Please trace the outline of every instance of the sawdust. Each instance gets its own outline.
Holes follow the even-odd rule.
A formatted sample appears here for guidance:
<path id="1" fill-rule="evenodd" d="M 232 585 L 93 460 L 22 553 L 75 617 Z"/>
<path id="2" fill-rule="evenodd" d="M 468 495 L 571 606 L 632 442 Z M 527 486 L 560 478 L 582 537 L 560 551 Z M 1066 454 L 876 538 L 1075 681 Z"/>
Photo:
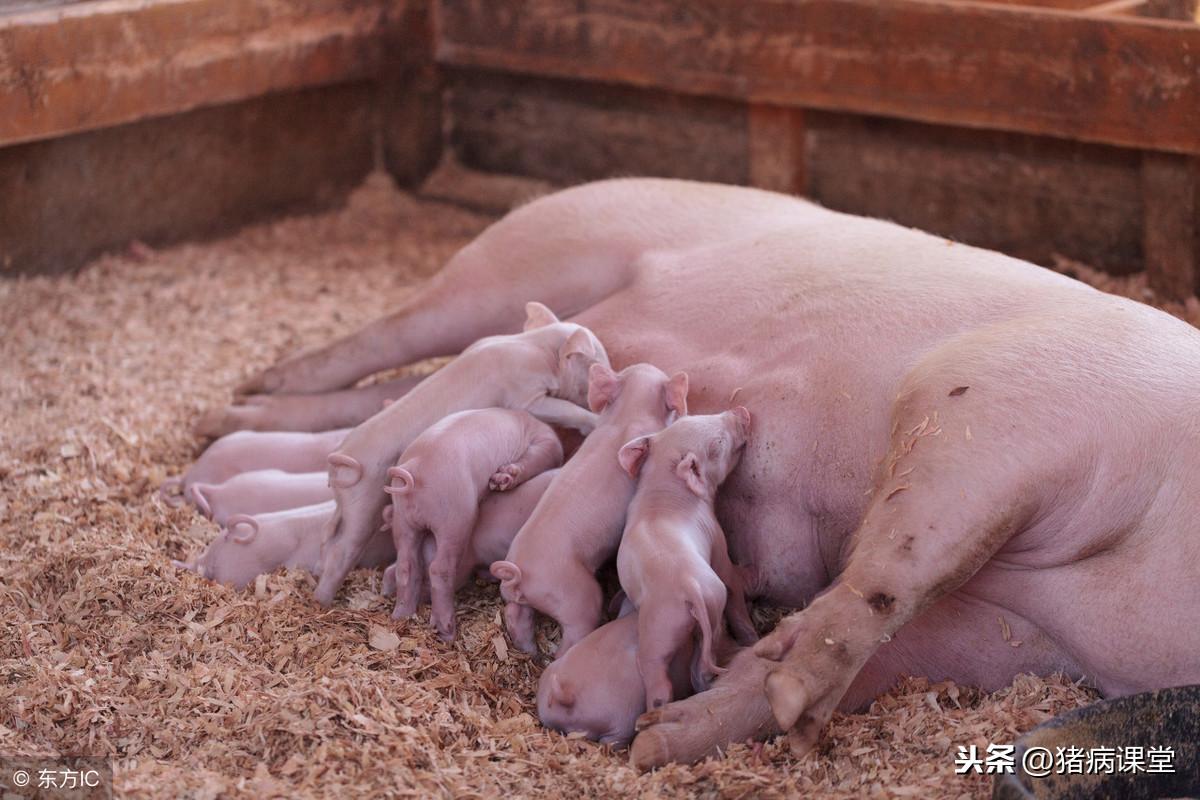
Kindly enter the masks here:
<path id="1" fill-rule="evenodd" d="M 324 611 L 311 600 L 312 578 L 299 573 L 267 575 L 242 594 L 174 570 L 169 560 L 194 553 L 215 529 L 188 510 L 165 508 L 153 490 L 197 455 L 189 427 L 199 412 L 221 402 L 241 377 L 301 345 L 322 343 L 382 313 L 488 223 L 490 218 L 400 193 L 374 175 L 341 211 L 253 227 L 225 240 L 101 258 L 73 277 L 15 279 L 0 284 L 0 399 L 0 522 L 4 632 L 0 636 L 0 753 L 105 755 L 115 759 L 118 794 L 259 797 L 374 795 L 489 797 L 508 795 L 768 797 L 814 793 L 832 797 L 985 797 L 990 779 L 953 775 L 958 746 L 1012 741 L 1019 732 L 1095 696 L 1065 679 L 1022 677 L 996 694 L 910 678 L 863 713 L 836 716 L 817 754 L 795 760 L 784 742 L 733 747 L 726 758 L 638 775 L 623 755 L 539 727 L 533 697 L 540 664 L 506 647 L 495 589 L 466 590 L 457 644 L 441 645 L 422 612 L 415 624 L 393 623 L 376 574 L 355 572 L 338 607 Z M 1116 279 L 1067 264 L 1085 279 L 1145 300 L 1142 278 Z M 1196 323 L 1200 309 L 1193 304 L 1172 309 Z"/>

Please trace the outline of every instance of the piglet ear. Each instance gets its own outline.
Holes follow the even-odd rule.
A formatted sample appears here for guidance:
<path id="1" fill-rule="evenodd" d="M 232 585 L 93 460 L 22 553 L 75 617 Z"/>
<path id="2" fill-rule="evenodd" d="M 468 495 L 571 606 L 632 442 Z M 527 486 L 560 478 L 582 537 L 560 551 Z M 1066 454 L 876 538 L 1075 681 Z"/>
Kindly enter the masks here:
<path id="1" fill-rule="evenodd" d="M 672 410 L 679 416 L 687 416 L 688 377 L 686 372 L 680 371 L 671 376 L 665 390 L 665 399 L 667 407 Z"/>
<path id="2" fill-rule="evenodd" d="M 579 328 L 572 333 L 567 339 L 560 350 L 560 358 L 569 359 L 573 357 L 585 359 L 589 361 L 595 361 L 598 357 L 592 338 L 586 330 Z"/>
<path id="3" fill-rule="evenodd" d="M 700 461 L 694 452 L 688 452 L 678 464 L 676 468 L 676 475 L 683 480 L 691 491 L 698 496 L 703 498 L 707 494 L 705 485 L 700 472 Z"/>
<path id="4" fill-rule="evenodd" d="M 589 409 L 595 413 L 599 413 L 615 400 L 620 390 L 620 378 L 611 368 L 600 362 L 591 365 L 589 372 L 588 401 Z"/>
<path id="5" fill-rule="evenodd" d="M 558 318 L 548 307 L 541 303 L 536 301 L 527 302 L 525 308 L 527 316 L 523 330 L 527 331 L 559 322 Z"/>
<path id="6" fill-rule="evenodd" d="M 744 434 L 749 433 L 751 426 L 751 416 L 749 411 L 743 406 L 736 406 L 729 411 L 735 418 L 739 427 Z"/>
<path id="7" fill-rule="evenodd" d="M 621 466 L 632 478 L 636 480 L 650 445 L 650 437 L 644 436 L 630 441 L 623 446 L 618 454 L 618 460 Z"/>
<path id="8" fill-rule="evenodd" d="M 550 697 L 551 701 L 568 709 L 575 704 L 575 699 L 574 694 L 561 680 L 557 672 L 554 672 L 550 677 L 551 682 Z"/>

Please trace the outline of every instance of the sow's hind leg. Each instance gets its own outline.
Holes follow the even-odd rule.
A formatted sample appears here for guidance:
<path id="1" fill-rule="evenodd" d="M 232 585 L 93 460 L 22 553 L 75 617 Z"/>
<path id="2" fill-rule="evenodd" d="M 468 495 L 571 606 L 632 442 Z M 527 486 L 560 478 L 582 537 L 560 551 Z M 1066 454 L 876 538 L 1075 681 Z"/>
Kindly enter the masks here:
<path id="1" fill-rule="evenodd" d="M 406 365 L 428 358 L 455 354 L 484 336 L 519 332 L 526 301 L 540 300 L 562 318 L 573 316 L 629 284 L 632 274 L 630 247 L 603 231 L 591 234 L 586 213 L 580 213 L 580 191 L 553 194 L 511 212 L 454 255 L 442 270 L 415 288 L 403 301 L 398 310 L 337 341 L 287 359 L 252 376 L 236 389 L 239 395 L 325 392 L 350 386 L 359 379 L 383 369 Z"/>
<path id="2" fill-rule="evenodd" d="M 643 769 L 673 761 L 695 761 L 738 741 L 790 730 L 794 749 L 799 753 L 812 746 L 860 670 L 882 644 L 932 603 L 966 582 L 1007 542 L 1048 509 L 1060 487 L 1080 476 L 1059 449 L 1065 442 L 1045 435 L 1049 419 L 1033 412 L 1021 419 L 1010 411 L 1024 388 L 998 382 L 962 391 L 972 380 L 943 370 L 925 374 L 895 403 L 890 449 L 876 477 L 874 491 L 845 566 L 830 588 L 803 610 L 785 619 L 769 637 L 737 655 L 711 689 L 643 716 L 630 756 Z M 988 658 L 985 642 L 979 643 L 980 658 Z"/>
<path id="3" fill-rule="evenodd" d="M 242 430 L 316 432 L 356 426 L 375 414 L 387 404 L 403 396 L 426 376 L 402 377 L 366 386 L 313 394 L 261 394 L 237 397 L 233 404 L 211 410 L 202 415 L 193 428 L 195 434 L 203 438 L 218 438 L 228 433 Z"/>

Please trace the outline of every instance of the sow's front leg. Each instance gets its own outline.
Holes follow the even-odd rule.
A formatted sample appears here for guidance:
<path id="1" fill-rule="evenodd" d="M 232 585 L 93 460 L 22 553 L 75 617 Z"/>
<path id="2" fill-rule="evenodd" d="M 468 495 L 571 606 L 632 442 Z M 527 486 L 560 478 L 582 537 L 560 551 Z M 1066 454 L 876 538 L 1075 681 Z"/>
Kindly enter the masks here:
<path id="1" fill-rule="evenodd" d="M 794 753 L 811 748 L 858 673 L 881 645 L 937 599 L 961 586 L 1005 544 L 1029 524 L 1061 483 L 1055 478 L 1071 474 L 1036 425 L 1014 430 L 1003 403 L 979 390 L 967 395 L 949 395 L 961 381 L 940 385 L 922 397 L 909 396 L 895 409 L 893 438 L 847 564 L 830 589 L 803 610 L 785 619 L 772 634 L 738 656 L 711 690 L 644 715 L 630 755 L 635 766 L 646 769 L 672 761 L 697 761 L 734 742 L 790 730 Z M 935 402 L 933 394 L 953 402 Z"/>

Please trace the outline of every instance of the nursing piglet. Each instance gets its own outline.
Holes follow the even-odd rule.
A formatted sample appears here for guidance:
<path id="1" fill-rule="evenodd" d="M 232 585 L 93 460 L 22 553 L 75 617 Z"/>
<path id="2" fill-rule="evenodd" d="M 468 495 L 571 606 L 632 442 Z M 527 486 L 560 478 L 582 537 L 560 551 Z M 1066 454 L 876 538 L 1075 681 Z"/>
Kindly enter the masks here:
<path id="1" fill-rule="evenodd" d="M 460 562 L 455 581 L 456 591 L 466 585 L 472 577 L 482 571 L 488 579 L 493 579 L 488 569 L 494 561 L 504 558 L 515 535 L 527 519 L 559 470 L 551 469 L 531 478 L 510 491 L 488 493 L 480 504 L 478 516 L 467 550 Z M 422 568 L 427 570 L 437 550 L 432 536 L 425 536 L 422 543 Z M 384 572 L 382 593 L 388 597 L 395 592 L 395 565 L 391 564 Z M 393 507 L 385 507 L 384 519 L 390 536 Z M 428 601 L 428 592 L 423 590 L 422 601 Z"/>
<path id="2" fill-rule="evenodd" d="M 651 364 L 636 364 L 616 373 L 599 362 L 590 368 L 588 400 L 590 408 L 599 415 L 597 425 L 559 475 L 513 541 L 506 559 L 492 564 L 491 573 L 501 580 L 501 593 L 506 602 L 505 622 L 514 644 L 527 653 L 536 653 L 533 620 L 534 609 L 554 618 L 562 627 L 560 657 L 600 624 L 604 596 L 594 573 L 617 552 L 627 508 L 636 482 L 619 465 L 616 455 L 625 441 L 659 431 L 677 415 L 686 414 L 687 376 L 683 371 L 670 377 Z"/>
<path id="3" fill-rule="evenodd" d="M 655 709 L 674 699 L 670 668 L 673 658 L 688 645 L 698 627 L 701 643 L 692 671 L 696 690 L 704 689 L 712 676 L 720 672 L 713 655 L 714 641 L 723 635 L 729 590 L 729 618 L 740 641 L 748 644 L 757 638 L 746 607 L 741 573 L 730 561 L 725 535 L 714 513 L 714 498 L 719 487 L 739 461 L 750 431 L 750 414 L 741 406 L 721 414 L 683 417 L 657 434 L 635 438 L 619 450 L 620 467 L 638 482 L 616 561 L 622 588 L 638 610 L 639 643 L 638 666 L 644 682 L 646 708 Z"/>
<path id="4" fill-rule="evenodd" d="M 274 468 L 291 474 L 328 470 L 329 457 L 344 440 L 350 429 L 339 429 L 320 433 L 272 432 L 241 431 L 227 435 L 212 443 L 182 477 L 172 478 L 164 482 L 159 491 L 165 503 L 177 508 L 185 501 L 196 503 L 192 489 L 195 484 L 219 484 L 240 473 Z"/>
<path id="5" fill-rule="evenodd" d="M 321 550 L 325 529 L 335 510 L 335 502 L 330 501 L 298 508 L 253 516 L 238 514 L 231 516 L 226 525 L 200 556 L 190 562 L 172 561 L 175 566 L 195 572 L 202 577 L 241 589 L 253 582 L 258 575 L 271 572 L 280 567 L 301 568 L 319 576 L 321 564 Z M 389 536 L 376 536 L 356 563 L 360 567 L 376 567 L 391 560 L 395 556 Z"/>
<path id="6" fill-rule="evenodd" d="M 319 504 L 333 499 L 333 491 L 328 485 L 328 476 L 326 471 L 293 473 L 275 469 L 265 469 L 241 473 L 217 484 L 195 483 L 191 486 L 190 495 L 200 513 L 223 527 L 233 514 L 255 515 Z"/>
<path id="7" fill-rule="evenodd" d="M 634 735 L 636 719 L 646 710 L 643 683 L 638 672 L 638 616 L 627 600 L 621 617 L 597 628 L 544 670 L 538 683 L 537 704 L 539 718 L 543 725 L 564 733 L 583 732 L 588 738 L 615 746 L 625 746 Z M 670 674 L 676 697 L 686 697 L 691 691 L 690 672 L 691 642 L 672 661 Z"/>
<path id="8" fill-rule="evenodd" d="M 555 431 L 526 411 L 501 408 L 490 408 L 452 413 L 426 430 L 405 449 L 397 465 L 387 470 L 392 483 L 384 488 L 393 498 L 392 532 L 396 551 L 395 576 L 397 592 L 394 619 L 413 615 L 421 598 L 423 579 L 421 548 L 426 535 L 434 540 L 434 553 L 428 567 L 433 622 L 443 640 L 452 640 L 455 633 L 454 594 L 461 564 L 466 559 L 482 501 L 489 491 L 507 491 L 538 474 L 562 464 L 563 450 Z"/>

